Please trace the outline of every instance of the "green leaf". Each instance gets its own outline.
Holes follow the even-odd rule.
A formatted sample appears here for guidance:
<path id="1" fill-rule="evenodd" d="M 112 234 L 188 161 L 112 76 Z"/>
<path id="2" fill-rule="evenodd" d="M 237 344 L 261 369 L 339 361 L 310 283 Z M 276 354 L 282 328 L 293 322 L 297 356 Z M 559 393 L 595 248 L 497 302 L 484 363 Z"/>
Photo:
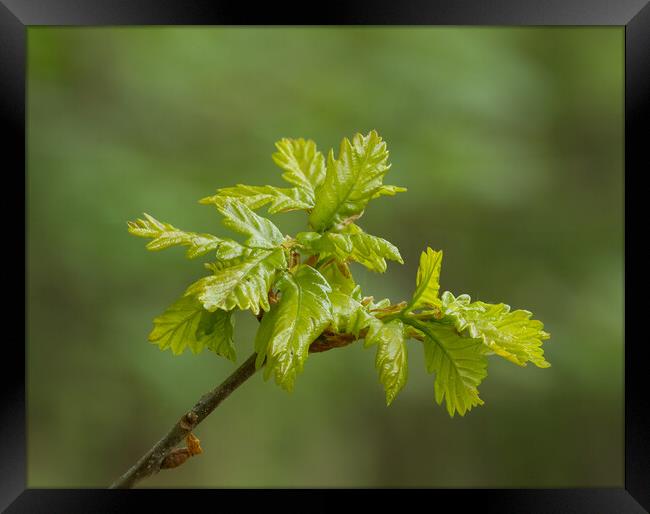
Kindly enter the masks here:
<path id="1" fill-rule="evenodd" d="M 344 223 L 348 220 L 358 218 L 363 212 L 368 202 L 381 190 L 383 178 L 390 166 L 387 162 L 388 156 L 386 145 L 374 130 L 367 135 L 356 134 L 351 141 L 344 137 L 340 146 L 338 159 L 334 158 L 333 150 L 328 155 L 326 178 L 316 192 L 315 205 L 309 218 L 310 225 L 317 231 L 321 232 Z"/>
<path id="2" fill-rule="evenodd" d="M 397 247 L 385 239 L 365 233 L 361 228 L 354 224 L 350 224 L 346 229 L 347 235 L 349 235 L 352 246 L 352 251 L 350 258 L 373 271 L 383 273 L 387 268 L 386 259 L 395 261 L 401 264 L 404 262 Z"/>
<path id="3" fill-rule="evenodd" d="M 219 246 L 216 251 L 215 256 L 217 261 L 231 260 L 232 259 L 243 256 L 245 254 L 251 249 L 235 241 L 231 240 L 224 240 Z"/>
<path id="4" fill-rule="evenodd" d="M 439 281 L 443 252 L 441 251 L 435 251 L 428 247 L 426 251 L 422 253 L 416 279 L 416 289 L 407 310 L 414 310 L 429 307 L 434 308 L 440 306 L 440 301 L 438 294 L 440 286 Z"/>
<path id="5" fill-rule="evenodd" d="M 250 309 L 254 314 L 258 314 L 260 309 L 269 310 L 268 292 L 275 278 L 276 271 L 287 267 L 287 263 L 283 249 L 266 250 L 242 248 L 242 254 L 231 259 L 205 264 L 214 274 L 200 279 L 189 287 L 185 294 L 197 297 L 207 311 L 214 311 L 218 309 L 231 310 L 236 307 L 242 310 Z"/>
<path id="6" fill-rule="evenodd" d="M 349 235 L 337 233 L 329 232 L 322 234 L 315 232 L 301 232 L 296 235 L 296 240 L 307 249 L 311 252 L 320 254 L 322 258 L 334 256 L 340 262 L 345 262 L 351 255 L 353 248 Z"/>
<path id="7" fill-rule="evenodd" d="M 375 318 L 368 331 L 365 341 L 365 347 L 377 345 L 375 365 L 379 373 L 379 378 L 385 389 L 387 405 L 390 405 L 407 381 L 408 373 L 408 360 L 404 324 L 398 319 L 385 323 Z"/>
<path id="8" fill-rule="evenodd" d="M 468 333 L 471 337 L 481 339 L 492 352 L 520 366 L 525 366 L 529 361 L 541 368 L 551 367 L 545 359 L 542 347 L 543 341 L 550 338 L 550 334 L 544 331 L 543 323 L 538 320 L 531 319 L 532 313 L 526 310 L 520 310 L 510 311 L 510 306 L 502 303 L 498 304 L 492 304 L 481 302 L 471 302 L 469 295 L 461 295 L 456 298 L 449 291 L 442 294 L 442 312 L 453 320 L 458 331 Z"/>
<path id="9" fill-rule="evenodd" d="M 234 326 L 234 318 L 231 311 L 225 311 L 219 309 L 213 312 L 204 311 L 199 328 L 197 333 L 197 337 L 200 343 L 210 350 L 234 362 L 236 359 L 236 353 L 233 340 Z"/>
<path id="10" fill-rule="evenodd" d="M 166 309 L 163 314 L 154 318 L 154 327 L 148 338 L 151 342 L 155 343 L 163 350 L 170 348 L 174 354 L 180 354 L 189 346 L 195 351 L 198 347 L 196 335 L 204 310 L 200 303 L 193 298 L 183 297 Z"/>
<path id="11" fill-rule="evenodd" d="M 184 296 L 167 308 L 164 313 L 154 319 L 154 327 L 148 339 L 159 346 L 161 350 L 170 349 L 176 355 L 180 354 L 188 347 L 196 354 L 207 348 L 222 356 L 235 361 L 235 351 L 233 343 L 233 321 L 230 312 L 219 310 L 211 313 L 205 310 L 196 298 Z"/>
<path id="12" fill-rule="evenodd" d="M 326 279 L 333 289 L 349 294 L 353 292 L 357 286 L 352 276 L 348 265 L 344 263 L 339 263 L 333 262 L 319 270 L 320 272 Z"/>
<path id="13" fill-rule="evenodd" d="M 449 415 L 453 417 L 456 411 L 462 416 L 473 407 L 484 403 L 479 397 L 477 387 L 487 375 L 487 360 L 484 346 L 480 340 L 460 336 L 454 326 L 440 323 L 409 320 L 409 324 L 421 332 L 425 336 L 423 340 L 426 366 L 429 373 L 435 373 L 435 382 L 434 386 L 436 402 L 440 405 L 444 399 Z"/>
<path id="14" fill-rule="evenodd" d="M 374 271 L 384 273 L 387 268 L 386 259 L 404 263 L 399 251 L 393 244 L 386 240 L 366 233 L 357 225 L 351 224 L 345 229 L 345 233 L 327 232 L 322 234 L 315 232 L 304 232 L 297 234 L 296 238 L 299 243 L 314 253 L 319 253 L 322 258 L 332 256 L 340 263 L 344 263 L 349 260 L 357 262 Z"/>
<path id="15" fill-rule="evenodd" d="M 269 220 L 256 214 L 240 200 L 225 198 L 214 202 L 217 209 L 224 217 L 223 224 L 227 227 L 234 231 L 247 236 L 244 244 L 251 248 L 258 248 L 271 249 L 276 248 L 284 242 L 284 237 L 277 227 Z"/>
<path id="16" fill-rule="evenodd" d="M 189 258 L 194 258 L 205 254 L 216 249 L 223 240 L 211 234 L 200 234 L 192 232 L 186 232 L 179 229 L 170 224 L 159 221 L 144 212 L 145 219 L 138 219 L 134 222 L 128 222 L 128 229 L 129 233 L 141 237 L 153 239 L 146 246 L 146 248 L 153 251 L 157 251 L 176 246 L 189 246 L 186 255 Z"/>
<path id="17" fill-rule="evenodd" d="M 313 203 L 302 189 L 296 187 L 292 188 L 282 188 L 271 186 L 251 186 L 240 184 L 234 187 L 218 189 L 216 195 L 207 197 L 200 200 L 201 204 L 217 204 L 225 198 L 233 198 L 239 200 L 251 209 L 257 209 L 265 205 L 269 204 L 268 211 L 271 214 L 296 210 L 306 210 L 313 207 Z"/>
<path id="18" fill-rule="evenodd" d="M 274 144 L 279 151 L 272 155 L 274 162 L 285 171 L 282 176 L 288 182 L 295 185 L 302 190 L 310 206 L 314 204 L 315 191 L 321 184 L 325 176 L 325 165 L 323 155 L 317 150 L 315 142 L 311 140 L 284 138 Z"/>
<path id="19" fill-rule="evenodd" d="M 375 319 L 358 300 L 358 296 L 354 293 L 360 289 L 358 288 L 352 294 L 348 294 L 341 291 L 333 289 L 329 294 L 332 312 L 332 321 L 330 327 L 331 331 L 337 333 L 353 334 L 357 338 L 361 331 L 369 327 L 371 320 Z"/>
<path id="20" fill-rule="evenodd" d="M 371 197 L 371 199 L 375 199 L 384 196 L 393 196 L 400 192 L 406 192 L 407 188 L 391 185 L 381 185 Z"/>
<path id="21" fill-rule="evenodd" d="M 287 273 L 282 276 L 276 286 L 280 293 L 280 299 L 262 319 L 255 341 L 255 350 L 257 354 L 256 366 L 260 367 L 266 359 L 265 380 L 274 373 L 276 383 L 288 391 L 293 390 L 295 378 L 302 370 L 311 344 L 329 324 L 331 317 L 331 306 L 328 294 L 331 290 L 330 286 L 318 271 L 307 265 L 301 265 L 294 275 Z"/>

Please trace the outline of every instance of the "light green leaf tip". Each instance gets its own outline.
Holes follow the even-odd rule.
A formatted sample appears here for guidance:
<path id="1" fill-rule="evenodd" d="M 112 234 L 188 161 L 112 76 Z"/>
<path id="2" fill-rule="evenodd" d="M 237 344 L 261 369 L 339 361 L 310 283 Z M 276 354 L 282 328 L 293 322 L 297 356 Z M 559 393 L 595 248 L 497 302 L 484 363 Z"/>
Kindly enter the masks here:
<path id="1" fill-rule="evenodd" d="M 152 216 L 144 214 L 145 219 L 138 219 L 135 221 L 128 221 L 128 232 L 139 237 L 153 239 L 146 246 L 147 250 L 157 251 L 176 246 L 187 246 L 188 248 L 186 255 L 189 259 L 204 255 L 217 248 L 223 240 L 211 234 L 200 234 L 192 232 L 187 232 L 177 228 L 170 224 L 159 221 Z"/>
<path id="2" fill-rule="evenodd" d="M 406 192 L 408 188 L 398 186 L 390 185 L 381 185 L 371 197 L 371 199 L 375 199 L 384 196 L 393 196 L 400 192 Z"/>
<path id="3" fill-rule="evenodd" d="M 309 217 L 310 224 L 317 231 L 321 232 L 346 222 L 345 220 L 358 218 L 363 212 L 368 202 L 377 194 L 390 194 L 389 189 L 382 189 L 382 180 L 389 168 L 386 144 L 374 129 L 366 135 L 356 134 L 351 140 L 344 138 L 341 143 L 338 158 L 334 158 L 333 150 L 328 155 L 326 177 L 316 192 L 315 205 Z"/>
<path id="4" fill-rule="evenodd" d="M 315 142 L 311 140 L 283 138 L 275 144 L 278 151 L 271 156 L 273 160 L 284 172 L 282 176 L 286 181 L 298 187 L 304 195 L 306 202 L 313 206 L 316 190 L 321 184 L 325 176 L 325 164 L 323 155 L 317 149 Z"/>
<path id="5" fill-rule="evenodd" d="M 416 279 L 416 288 L 409 306 L 410 311 L 428 307 L 433 308 L 440 305 L 438 294 L 440 288 L 439 281 L 440 276 L 443 252 L 427 248 L 426 252 L 422 252 Z"/>

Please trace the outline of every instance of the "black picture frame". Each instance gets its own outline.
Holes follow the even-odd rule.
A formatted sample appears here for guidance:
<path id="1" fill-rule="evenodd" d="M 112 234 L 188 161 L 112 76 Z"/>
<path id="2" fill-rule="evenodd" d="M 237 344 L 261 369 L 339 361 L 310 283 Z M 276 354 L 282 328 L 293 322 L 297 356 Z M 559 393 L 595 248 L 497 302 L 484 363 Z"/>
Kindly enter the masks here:
<path id="1" fill-rule="evenodd" d="M 641 179 L 648 166 L 643 157 L 647 136 L 643 136 L 649 113 L 650 83 L 650 7 L 645 0 L 471 0 L 348 3 L 344 7 L 322 4 L 311 10 L 270 3 L 253 7 L 243 3 L 195 0 L 0 0 L 0 111 L 5 132 L 2 145 L 5 186 L 13 178 L 11 189 L 3 194 L 4 224 L 25 235 L 26 224 L 19 224 L 20 207 L 25 215 L 26 139 L 25 133 L 26 35 L 27 26 L 44 25 L 100 26 L 105 25 L 333 25 L 356 24 L 385 25 L 600 25 L 625 26 L 625 234 L 643 234 L 644 225 L 635 230 L 634 223 L 643 218 L 631 212 L 643 190 Z M 453 502 L 454 508 L 477 506 L 482 512 L 517 513 L 557 512 L 641 513 L 650 509 L 650 396 L 645 392 L 647 368 L 644 350 L 648 343 L 645 337 L 631 337 L 632 320 L 641 320 L 642 301 L 629 301 L 644 283 L 639 251 L 631 251 L 632 240 L 628 235 L 625 256 L 626 333 L 625 342 L 625 476 L 623 488 L 461 490 L 349 490 L 341 491 L 307 490 L 282 491 L 218 490 L 187 491 L 177 490 L 98 490 L 26 489 L 26 424 L 25 351 L 16 339 L 5 336 L 0 391 L 3 397 L 0 431 L 0 507 L 9 512 L 129 512 L 138 508 L 188 511 L 196 501 L 213 502 L 215 508 L 230 500 L 246 505 L 257 497 L 288 495 L 297 507 L 340 508 L 340 495 L 379 500 L 387 506 L 405 494 L 418 496 L 431 507 L 443 501 Z M 5 314 L 9 320 L 27 318 L 26 306 L 14 301 L 13 286 L 26 288 L 25 254 L 17 255 L 18 244 L 8 243 L 6 253 L 15 256 L 16 266 L 3 265 L 3 283 L 9 303 Z M 309 500 L 318 495 L 318 504 Z"/>

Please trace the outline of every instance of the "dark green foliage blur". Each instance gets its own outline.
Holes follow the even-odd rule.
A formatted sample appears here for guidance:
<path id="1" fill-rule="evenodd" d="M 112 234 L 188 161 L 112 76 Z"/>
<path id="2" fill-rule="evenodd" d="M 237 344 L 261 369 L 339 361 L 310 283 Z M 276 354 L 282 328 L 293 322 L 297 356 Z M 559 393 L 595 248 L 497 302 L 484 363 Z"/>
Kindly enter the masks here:
<path id="1" fill-rule="evenodd" d="M 282 185 L 279 169 L 272 163 L 273 142 L 283 137 L 312 137 L 325 152 L 343 137 L 376 129 L 388 144 L 393 165 L 385 182 L 408 187 L 409 192 L 372 202 L 359 225 L 399 246 L 406 265 L 390 264 L 386 274 L 378 276 L 355 264 L 354 271 L 366 294 L 401 301 L 413 292 L 419 255 L 428 245 L 445 251 L 441 288 L 533 311 L 553 337 L 544 344 L 550 369 L 522 368 L 491 358 L 489 375 L 480 388 L 485 405 L 452 420 L 433 400 L 433 377 L 425 373 L 420 343 L 410 342 L 409 384 L 389 409 L 374 368 L 374 352 L 358 345 L 311 356 L 291 395 L 256 374 L 196 430 L 205 452 L 176 470 L 165 471 L 143 483 L 145 487 L 301 487 L 308 486 L 543 487 L 622 486 L 623 472 L 623 28 L 385 28 L 30 28 L 28 32 L 28 314 L 28 486 L 33 487 L 105 487 L 139 458 L 198 398 L 232 371 L 233 364 L 210 353 L 176 357 L 147 342 L 152 320 L 204 272 L 200 261 L 185 261 L 181 248 L 153 254 L 127 232 L 126 222 L 146 212 L 186 230 L 225 233 L 213 208 L 196 203 L 219 187 L 242 183 Z M 235 317 L 239 363 L 251 353 L 256 320 L 248 313 Z M 305 226 L 303 213 L 273 216 L 284 232 L 294 233 Z"/>

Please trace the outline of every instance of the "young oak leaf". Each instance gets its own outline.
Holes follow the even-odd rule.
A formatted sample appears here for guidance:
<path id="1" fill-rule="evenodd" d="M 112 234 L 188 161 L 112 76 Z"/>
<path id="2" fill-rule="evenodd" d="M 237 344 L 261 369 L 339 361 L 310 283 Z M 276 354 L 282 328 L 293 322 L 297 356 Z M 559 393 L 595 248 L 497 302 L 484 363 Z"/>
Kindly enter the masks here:
<path id="1" fill-rule="evenodd" d="M 336 333 L 351 334 L 358 338 L 360 333 L 369 326 L 374 317 L 370 314 L 365 306 L 360 303 L 357 292 L 360 288 L 357 286 L 356 290 L 350 294 L 334 289 L 329 293 L 332 315 L 332 319 L 329 329 Z"/>
<path id="2" fill-rule="evenodd" d="M 350 256 L 353 250 L 352 243 L 349 237 L 345 234 L 331 232 L 327 232 L 323 234 L 316 232 L 301 232 L 296 235 L 296 239 L 301 245 L 312 253 L 319 254 L 321 258 L 328 257 L 333 257 L 340 262 L 345 262 Z"/>
<path id="3" fill-rule="evenodd" d="M 256 316 L 260 309 L 269 310 L 268 292 L 275 278 L 276 271 L 288 267 L 283 249 L 255 249 L 239 247 L 242 254 L 232 258 L 206 264 L 213 274 L 202 278 L 190 285 L 185 294 L 189 296 L 196 296 L 205 309 L 212 312 L 218 309 L 231 310 L 236 307 L 242 310 L 250 309 Z"/>
<path id="4" fill-rule="evenodd" d="M 333 227 L 336 228 L 347 220 L 359 217 L 363 212 L 368 202 L 380 191 L 389 191 L 381 188 L 383 178 L 389 168 L 386 144 L 374 130 L 365 135 L 356 134 L 351 141 L 345 138 L 341 142 L 338 159 L 334 159 L 333 150 L 328 155 L 326 177 L 316 192 L 315 205 L 309 217 L 310 224 L 317 232 L 322 232 Z"/>
<path id="5" fill-rule="evenodd" d="M 352 247 L 351 259 L 359 263 L 373 271 L 383 273 L 387 270 L 386 259 L 394 261 L 403 264 L 404 262 L 397 247 L 383 238 L 365 233 L 361 228 L 354 224 L 349 224 L 345 230 L 345 235 L 349 235 Z"/>
<path id="6" fill-rule="evenodd" d="M 201 199 L 198 203 L 207 204 L 217 204 L 225 198 L 233 198 L 239 200 L 251 209 L 258 209 L 268 204 L 268 212 L 272 214 L 297 210 L 307 210 L 313 207 L 313 203 L 303 189 L 297 187 L 291 188 L 283 188 L 266 185 L 267 186 L 252 186 L 239 184 L 234 187 L 222 188 L 217 190 L 217 194 Z"/>
<path id="7" fill-rule="evenodd" d="M 369 347 L 377 344 L 375 366 L 379 373 L 380 380 L 384 387 L 386 396 L 386 404 L 390 405 L 408 380 L 408 354 L 407 350 L 404 324 L 398 319 L 384 323 L 374 317 L 366 336 L 364 346 Z"/>
<path id="8" fill-rule="evenodd" d="M 259 216 L 243 203 L 239 200 L 225 197 L 214 202 L 217 209 L 224 217 L 223 222 L 224 226 L 247 237 L 243 244 L 251 248 L 256 248 L 273 249 L 279 247 L 285 239 L 280 231 L 269 219 Z"/>
<path id="9" fill-rule="evenodd" d="M 164 311 L 164 313 L 154 318 L 154 327 L 148 337 L 149 341 L 158 345 L 161 350 L 170 349 L 176 355 L 181 354 L 188 346 L 195 355 L 206 348 L 233 361 L 235 360 L 235 351 L 233 343 L 233 326 L 232 313 L 220 310 L 211 313 L 205 310 L 197 298 L 184 296 L 178 300 Z"/>
<path id="10" fill-rule="evenodd" d="M 325 176 L 325 162 L 322 153 L 318 151 L 315 142 L 311 140 L 284 138 L 274 144 L 278 150 L 272 156 L 273 161 L 284 171 L 282 176 L 286 181 L 298 187 L 305 196 L 305 201 L 312 207 L 314 203 L 316 189 L 321 185 Z"/>
<path id="11" fill-rule="evenodd" d="M 301 265 L 294 274 L 285 273 L 278 281 L 276 286 L 280 293 L 280 299 L 262 319 L 255 340 L 255 349 L 257 353 L 256 366 L 261 367 L 266 361 L 264 375 L 267 380 L 272 373 L 275 377 L 276 383 L 288 391 L 293 391 L 296 376 L 302 371 L 311 344 L 322 332 L 331 321 L 331 304 L 328 294 L 332 289 L 322 275 L 309 265 Z"/>
<path id="12" fill-rule="evenodd" d="M 453 417 L 456 411 L 462 416 L 473 407 L 485 403 L 479 397 L 477 387 L 487 375 L 487 359 L 485 355 L 485 348 L 481 341 L 459 335 L 454 326 L 440 323 L 418 321 L 409 319 L 408 323 L 422 333 L 426 365 L 428 373 L 435 373 L 434 389 L 436 402 L 440 405 L 444 399 L 449 415 Z"/>
<path id="13" fill-rule="evenodd" d="M 323 257 L 332 256 L 338 263 L 344 263 L 350 260 L 357 262 L 373 271 L 383 273 L 387 270 L 386 258 L 403 264 L 403 260 L 397 248 L 390 242 L 382 238 L 365 233 L 361 228 L 354 224 L 351 224 L 345 228 L 345 233 L 331 232 L 320 233 L 316 232 L 304 232 L 297 234 L 296 238 L 300 244 Z"/>
<path id="14" fill-rule="evenodd" d="M 205 347 L 226 358 L 234 362 L 236 359 L 236 354 L 233 337 L 234 331 L 234 319 L 232 311 L 225 311 L 219 309 L 213 312 L 204 311 L 197 333 L 197 338 L 200 343 L 205 345 Z"/>
<path id="15" fill-rule="evenodd" d="M 170 224 L 158 221 L 154 217 L 144 212 L 145 219 L 140 219 L 128 222 L 128 229 L 129 233 L 140 237 L 153 239 L 146 246 L 147 250 L 157 251 L 176 246 L 188 246 L 186 254 L 187 258 L 195 258 L 204 255 L 217 248 L 224 240 L 216 236 L 209 234 L 202 234 L 191 232 L 187 232 L 177 228 Z"/>
<path id="16" fill-rule="evenodd" d="M 422 252 L 416 278 L 416 289 L 406 310 L 415 310 L 428 307 L 435 308 L 440 305 L 440 300 L 438 296 L 440 286 L 439 281 L 440 276 L 443 252 L 433 250 L 429 247 L 426 252 Z"/>
<path id="17" fill-rule="evenodd" d="M 442 313 L 453 320 L 458 331 L 465 332 L 474 338 L 481 339 L 492 352 L 520 366 L 525 366 L 529 361 L 541 368 L 551 367 L 545 359 L 542 347 L 543 341 L 550 338 L 549 334 L 543 330 L 543 324 L 540 320 L 531 319 L 532 313 L 525 310 L 519 310 L 511 311 L 509 306 L 505 304 L 492 304 L 481 302 L 471 302 L 469 295 L 460 295 L 456 298 L 450 291 L 442 294 Z"/>

